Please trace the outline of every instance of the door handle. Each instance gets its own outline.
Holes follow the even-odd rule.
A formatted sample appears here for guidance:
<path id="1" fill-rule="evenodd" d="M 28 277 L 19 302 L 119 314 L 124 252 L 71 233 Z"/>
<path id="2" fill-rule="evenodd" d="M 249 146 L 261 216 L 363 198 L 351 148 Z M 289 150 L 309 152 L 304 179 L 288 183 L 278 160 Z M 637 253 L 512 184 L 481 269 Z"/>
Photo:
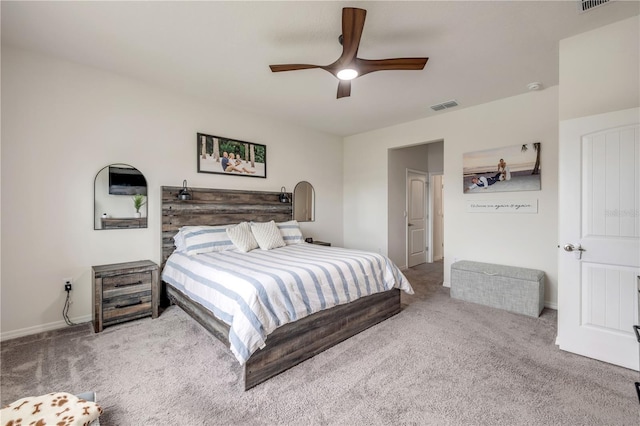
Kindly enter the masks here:
<path id="1" fill-rule="evenodd" d="M 568 252 L 578 251 L 582 252 L 583 251 L 587 251 L 583 248 L 582 248 L 580 244 L 576 247 L 573 244 L 569 243 L 564 245 L 564 250 Z"/>
<path id="2" fill-rule="evenodd" d="M 576 257 L 581 260 L 582 252 L 587 251 L 583 248 L 582 248 L 580 244 L 577 245 L 577 247 L 570 243 L 566 243 L 563 247 L 564 250 L 568 252 L 576 252 Z"/>
<path id="3" fill-rule="evenodd" d="M 414 224 L 410 223 L 408 223 L 408 226 L 414 226 Z"/>

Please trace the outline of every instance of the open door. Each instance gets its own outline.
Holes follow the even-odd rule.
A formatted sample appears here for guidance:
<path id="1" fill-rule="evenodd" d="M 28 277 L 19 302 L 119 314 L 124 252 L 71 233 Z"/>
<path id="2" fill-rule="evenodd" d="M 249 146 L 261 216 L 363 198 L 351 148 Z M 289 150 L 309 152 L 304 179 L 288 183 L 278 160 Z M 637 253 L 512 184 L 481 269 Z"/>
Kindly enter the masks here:
<path id="1" fill-rule="evenodd" d="M 640 128 L 638 124 L 639 108 L 560 122 L 559 169 L 559 223 L 558 342 L 560 349 L 632 369 L 639 370 L 639 349 L 633 326 L 638 319 L 638 278 L 640 274 Z"/>

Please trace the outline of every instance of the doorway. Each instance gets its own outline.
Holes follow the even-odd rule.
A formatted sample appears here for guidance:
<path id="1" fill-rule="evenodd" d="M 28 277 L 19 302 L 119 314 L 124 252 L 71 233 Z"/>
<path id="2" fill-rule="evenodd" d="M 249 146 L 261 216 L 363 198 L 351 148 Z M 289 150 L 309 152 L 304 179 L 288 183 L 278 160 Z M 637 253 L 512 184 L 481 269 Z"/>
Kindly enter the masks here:
<path id="1" fill-rule="evenodd" d="M 430 221 L 433 216 L 430 211 L 432 203 L 430 199 L 430 181 L 432 175 L 443 175 L 444 165 L 444 143 L 441 139 L 420 144 L 388 149 L 388 194 L 388 228 L 387 233 L 388 237 L 387 252 L 390 259 L 403 270 L 409 268 L 409 253 L 417 254 L 423 250 L 426 254 L 426 259 L 420 261 L 428 263 L 432 261 L 432 225 Z M 416 212 L 417 206 L 411 207 L 409 200 L 410 190 L 408 183 L 408 171 L 418 172 L 423 175 L 425 190 L 424 198 L 425 202 L 420 204 L 426 217 L 426 227 L 423 231 L 425 242 L 421 244 L 421 237 L 410 241 L 410 234 L 419 237 L 420 232 L 410 232 L 408 224 L 414 221 L 408 221 L 409 215 Z M 414 183 L 418 188 L 422 183 Z M 411 265 L 417 263 L 412 260 Z M 413 188 L 420 193 L 419 189 Z"/>

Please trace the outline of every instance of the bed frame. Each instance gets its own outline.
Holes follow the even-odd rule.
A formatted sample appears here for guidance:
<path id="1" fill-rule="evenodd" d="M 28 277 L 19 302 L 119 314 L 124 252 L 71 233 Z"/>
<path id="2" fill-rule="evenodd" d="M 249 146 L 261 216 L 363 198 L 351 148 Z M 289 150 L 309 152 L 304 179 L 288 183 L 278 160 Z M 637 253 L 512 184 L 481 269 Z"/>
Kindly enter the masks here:
<path id="1" fill-rule="evenodd" d="M 245 391 L 317 354 L 400 312 L 400 290 L 393 290 L 374 294 L 343 305 L 339 305 L 278 328 L 268 336 L 265 347 L 255 352 L 244 365 Z M 162 267 L 175 248 L 172 238 L 181 226 L 192 225 L 218 225 L 233 224 L 245 221 L 286 221 L 292 218 L 292 203 L 280 203 L 279 198 L 280 192 L 272 192 L 191 188 L 192 199 L 187 201 L 178 200 L 178 192 L 184 188 L 162 186 Z M 204 307 L 162 282 L 163 296 L 180 307 L 229 348 L 229 326 L 216 318 Z"/>

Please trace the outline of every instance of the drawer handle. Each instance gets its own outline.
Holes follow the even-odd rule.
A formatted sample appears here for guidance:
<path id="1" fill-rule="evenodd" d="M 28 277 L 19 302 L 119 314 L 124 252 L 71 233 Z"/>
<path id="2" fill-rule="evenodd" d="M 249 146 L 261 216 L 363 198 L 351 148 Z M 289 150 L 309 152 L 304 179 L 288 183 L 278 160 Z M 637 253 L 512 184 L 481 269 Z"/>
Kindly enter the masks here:
<path id="1" fill-rule="evenodd" d="M 494 273 L 484 272 L 483 270 L 483 274 L 490 276 L 494 276 L 498 275 L 498 273 Z"/>
<path id="2" fill-rule="evenodd" d="M 132 283 L 120 284 L 116 284 L 115 286 L 116 288 L 121 287 L 125 287 L 129 286 L 138 285 L 143 283 L 140 279 L 139 281 Z"/>
<path id="3" fill-rule="evenodd" d="M 143 303 L 142 301 L 138 301 L 130 304 L 120 305 L 116 305 L 115 308 L 117 309 L 129 307 L 139 305 Z"/>

